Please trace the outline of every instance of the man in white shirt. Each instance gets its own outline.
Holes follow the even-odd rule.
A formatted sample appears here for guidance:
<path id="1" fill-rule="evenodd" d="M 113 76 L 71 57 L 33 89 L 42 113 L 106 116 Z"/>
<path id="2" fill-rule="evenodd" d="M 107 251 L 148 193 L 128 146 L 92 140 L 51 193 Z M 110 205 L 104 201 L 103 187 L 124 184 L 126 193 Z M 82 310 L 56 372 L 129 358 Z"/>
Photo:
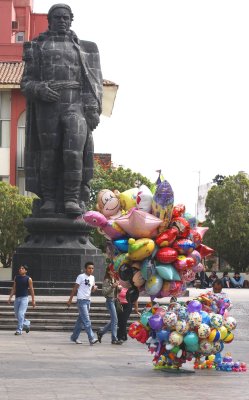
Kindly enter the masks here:
<path id="1" fill-rule="evenodd" d="M 69 299 L 67 303 L 69 308 L 71 306 L 72 300 L 77 292 L 77 306 L 79 311 L 79 315 L 74 328 L 73 332 L 71 336 L 71 341 L 77 344 L 83 344 L 78 338 L 81 332 L 83 326 L 88 336 L 89 342 L 91 346 L 99 341 L 96 339 L 93 332 L 89 315 L 90 305 L 90 299 L 91 293 L 97 290 L 97 286 L 95 284 L 95 279 L 93 275 L 94 270 L 94 266 L 92 262 L 86 262 L 85 267 L 85 272 L 77 276 L 76 282 L 73 288 Z"/>

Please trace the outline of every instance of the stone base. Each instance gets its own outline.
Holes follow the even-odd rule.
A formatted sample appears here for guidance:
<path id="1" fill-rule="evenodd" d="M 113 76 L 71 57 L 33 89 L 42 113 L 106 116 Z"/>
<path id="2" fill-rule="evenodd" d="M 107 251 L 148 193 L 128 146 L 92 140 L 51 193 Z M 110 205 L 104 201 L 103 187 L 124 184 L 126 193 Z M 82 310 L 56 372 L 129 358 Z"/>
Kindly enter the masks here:
<path id="1" fill-rule="evenodd" d="M 89 233 L 91 228 L 81 219 L 68 219 L 63 214 L 56 218 L 26 218 L 25 225 L 29 233 L 24 243 L 17 248 L 13 258 L 13 265 L 12 278 L 16 275 L 20 264 L 27 264 L 29 267 L 29 274 L 34 281 L 51 281 L 70 282 L 75 281 L 77 275 L 83 272 L 85 263 L 89 261 L 95 265 L 94 277 L 96 281 L 102 281 L 105 269 L 105 259 L 101 251 L 92 244 L 89 239 Z"/>

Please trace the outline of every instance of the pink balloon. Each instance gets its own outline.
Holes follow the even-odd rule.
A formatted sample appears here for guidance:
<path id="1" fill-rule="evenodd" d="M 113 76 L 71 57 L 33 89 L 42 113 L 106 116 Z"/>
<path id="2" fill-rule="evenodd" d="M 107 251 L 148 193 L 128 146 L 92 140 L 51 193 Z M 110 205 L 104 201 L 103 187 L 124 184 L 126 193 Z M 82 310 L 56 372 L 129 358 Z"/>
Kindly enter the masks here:
<path id="1" fill-rule="evenodd" d="M 157 234 L 156 230 L 162 222 L 160 219 L 149 213 L 133 208 L 125 215 L 115 220 L 116 223 L 130 236 L 134 238 L 149 238 Z"/>
<path id="2" fill-rule="evenodd" d="M 193 265 L 192 271 L 196 273 L 198 273 L 204 270 L 204 267 L 202 263 L 200 263 L 198 264 L 194 266 Z"/>

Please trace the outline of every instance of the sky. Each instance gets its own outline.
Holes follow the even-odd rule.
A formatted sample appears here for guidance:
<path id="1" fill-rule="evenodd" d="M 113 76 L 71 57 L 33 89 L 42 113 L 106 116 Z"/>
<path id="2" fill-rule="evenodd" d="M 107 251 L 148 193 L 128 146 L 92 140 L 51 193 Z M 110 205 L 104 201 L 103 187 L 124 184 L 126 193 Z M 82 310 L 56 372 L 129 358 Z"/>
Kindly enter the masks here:
<path id="1" fill-rule="evenodd" d="M 95 153 L 111 153 L 113 163 L 143 174 L 153 182 L 158 178 L 157 170 L 161 169 L 165 178 L 172 186 L 175 197 L 175 204 L 183 203 L 189 213 L 195 214 L 198 192 L 198 185 L 210 182 L 218 174 L 227 176 L 237 174 L 239 170 L 249 173 L 249 162 L 247 141 L 249 130 L 249 54 L 248 49 L 249 27 L 249 0 L 87 0 L 65 0 L 66 4 L 70 5 L 74 14 L 72 28 L 80 39 L 97 42 L 100 54 L 103 77 L 119 85 L 113 112 L 110 118 L 102 116 L 100 125 L 94 132 Z M 34 0 L 34 13 L 47 13 L 49 9 L 57 1 L 47 0 Z"/>

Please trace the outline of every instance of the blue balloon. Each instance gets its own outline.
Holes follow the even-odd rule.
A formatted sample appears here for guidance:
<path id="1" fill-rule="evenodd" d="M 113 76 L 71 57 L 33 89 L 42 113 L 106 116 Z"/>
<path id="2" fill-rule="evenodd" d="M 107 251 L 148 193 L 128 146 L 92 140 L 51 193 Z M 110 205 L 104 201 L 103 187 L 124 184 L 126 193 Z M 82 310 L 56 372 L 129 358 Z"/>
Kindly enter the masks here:
<path id="1" fill-rule="evenodd" d="M 113 241 L 114 244 L 117 249 L 123 253 L 127 253 L 128 251 L 128 239 L 124 239 L 125 238 L 121 239 L 118 239 Z"/>
<path id="2" fill-rule="evenodd" d="M 209 314 L 205 311 L 201 310 L 200 313 L 200 314 L 202 318 L 202 323 L 204 323 L 208 325 L 210 325 L 210 318 Z"/>
<path id="3" fill-rule="evenodd" d="M 165 330 L 161 330 L 157 332 L 156 333 L 156 337 L 161 341 L 159 342 L 168 341 L 170 333 L 170 331 Z"/>

